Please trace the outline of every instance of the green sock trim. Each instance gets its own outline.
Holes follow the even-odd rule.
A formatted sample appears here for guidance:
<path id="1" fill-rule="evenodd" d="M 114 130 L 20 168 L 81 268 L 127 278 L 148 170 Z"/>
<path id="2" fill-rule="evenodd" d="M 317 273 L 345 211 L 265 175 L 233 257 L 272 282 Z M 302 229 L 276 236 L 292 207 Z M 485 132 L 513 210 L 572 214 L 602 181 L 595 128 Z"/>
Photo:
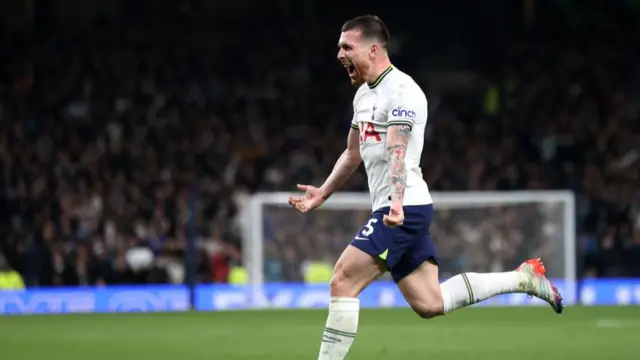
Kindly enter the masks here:
<path id="1" fill-rule="evenodd" d="M 472 286 L 471 288 L 470 282 L 466 274 L 462 272 L 461 276 L 462 276 L 468 291 L 469 297 L 470 305 L 475 303 L 475 299 L 473 293 Z"/>
<path id="2" fill-rule="evenodd" d="M 342 336 L 353 338 L 357 337 L 355 333 L 353 333 L 341 331 L 334 329 L 326 327 L 325 326 L 325 331 L 332 334 Z"/>

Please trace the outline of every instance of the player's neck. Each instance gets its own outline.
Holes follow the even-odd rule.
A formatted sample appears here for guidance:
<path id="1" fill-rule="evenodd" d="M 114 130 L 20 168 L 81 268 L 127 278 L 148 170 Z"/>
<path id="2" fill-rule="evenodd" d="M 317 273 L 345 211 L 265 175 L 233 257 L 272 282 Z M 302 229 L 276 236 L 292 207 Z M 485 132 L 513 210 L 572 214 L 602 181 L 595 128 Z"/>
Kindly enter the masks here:
<path id="1" fill-rule="evenodd" d="M 381 82 L 386 75 L 390 72 L 393 67 L 389 59 L 386 60 L 374 65 L 373 66 L 365 78 L 365 80 L 370 87 L 374 87 Z"/>

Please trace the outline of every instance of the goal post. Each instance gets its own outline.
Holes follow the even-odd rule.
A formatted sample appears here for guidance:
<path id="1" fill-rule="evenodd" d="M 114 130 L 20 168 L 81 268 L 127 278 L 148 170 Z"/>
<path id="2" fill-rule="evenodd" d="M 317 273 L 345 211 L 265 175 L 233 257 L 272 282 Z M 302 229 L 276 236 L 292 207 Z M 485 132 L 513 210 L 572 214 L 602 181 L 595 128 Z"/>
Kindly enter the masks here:
<path id="1" fill-rule="evenodd" d="M 496 191 L 492 192 L 432 192 L 435 213 L 431 230 L 441 261 L 440 269 L 443 280 L 460 271 L 489 272 L 510 270 L 517 264 L 530 257 L 543 257 L 549 277 L 560 282 L 566 304 L 575 304 L 577 299 L 576 263 L 575 195 L 569 191 Z M 301 193 L 285 192 L 262 192 L 253 195 L 244 211 L 243 230 L 243 266 L 248 271 L 250 307 L 264 307 L 264 286 L 272 281 L 265 276 L 265 259 L 276 256 L 284 267 L 301 267 L 308 258 L 337 260 L 339 254 L 350 241 L 371 213 L 371 199 L 368 193 L 343 192 L 335 194 L 311 214 L 298 214 L 288 203 L 287 197 Z M 292 275 L 276 281 L 293 282 L 301 281 Z"/>

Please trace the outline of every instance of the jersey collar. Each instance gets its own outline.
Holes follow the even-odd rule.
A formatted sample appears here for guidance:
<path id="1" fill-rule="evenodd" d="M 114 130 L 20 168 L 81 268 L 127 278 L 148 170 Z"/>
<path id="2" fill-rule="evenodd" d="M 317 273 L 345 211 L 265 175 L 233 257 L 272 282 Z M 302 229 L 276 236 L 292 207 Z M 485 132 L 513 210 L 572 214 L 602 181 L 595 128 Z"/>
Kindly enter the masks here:
<path id="1" fill-rule="evenodd" d="M 373 83 L 369 84 L 368 85 L 370 89 L 373 89 L 379 85 L 382 81 L 393 69 L 394 68 L 393 65 L 390 65 L 386 70 L 381 73 Z"/>

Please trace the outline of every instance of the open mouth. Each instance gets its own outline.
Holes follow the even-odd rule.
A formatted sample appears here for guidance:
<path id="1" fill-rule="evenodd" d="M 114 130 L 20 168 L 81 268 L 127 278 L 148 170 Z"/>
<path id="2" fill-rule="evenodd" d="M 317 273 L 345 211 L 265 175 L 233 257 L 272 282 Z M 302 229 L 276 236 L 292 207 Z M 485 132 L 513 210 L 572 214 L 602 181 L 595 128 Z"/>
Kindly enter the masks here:
<path id="1" fill-rule="evenodd" d="M 346 68 L 349 75 L 351 75 L 355 74 L 355 67 L 352 65 L 345 64 L 345 68 Z"/>

